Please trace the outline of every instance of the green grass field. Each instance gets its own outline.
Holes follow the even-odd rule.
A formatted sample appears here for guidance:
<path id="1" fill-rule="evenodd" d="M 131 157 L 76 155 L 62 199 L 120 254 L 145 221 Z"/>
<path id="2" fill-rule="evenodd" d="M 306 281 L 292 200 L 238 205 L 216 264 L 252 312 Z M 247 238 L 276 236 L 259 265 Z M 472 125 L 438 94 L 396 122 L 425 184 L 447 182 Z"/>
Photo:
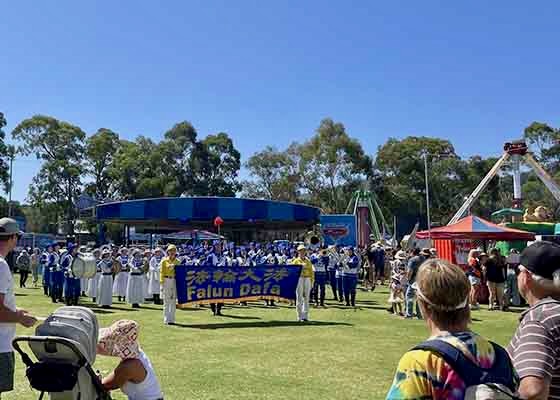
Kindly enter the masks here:
<path id="1" fill-rule="evenodd" d="M 385 312 L 388 289 L 383 287 L 375 292 L 358 292 L 358 309 L 349 309 L 329 301 L 328 309 L 311 309 L 311 323 L 301 324 L 295 321 L 295 310 L 284 303 L 272 310 L 254 302 L 249 308 L 235 306 L 224 308 L 225 317 L 212 317 L 209 308 L 193 308 L 176 311 L 178 326 L 163 326 L 161 306 L 147 305 L 135 311 L 125 304 L 116 304 L 112 310 L 94 309 L 102 327 L 118 319 L 134 319 L 141 324 L 140 342 L 144 350 L 152 360 L 167 400 L 178 399 L 295 399 L 383 399 L 390 385 L 396 365 L 402 353 L 428 336 L 423 321 L 402 320 Z M 519 313 L 476 311 L 473 315 L 473 330 L 501 344 L 507 344 L 515 329 Z M 46 316 L 57 307 L 42 295 L 42 289 L 17 289 L 17 304 L 38 316 Z M 16 391 L 1 398 L 23 400 L 39 398 L 31 389 L 24 375 L 24 366 L 17 356 Z M 117 364 L 117 358 L 97 357 L 95 368 L 106 374 Z M 18 334 L 32 334 L 34 330 L 18 327 Z M 121 392 L 114 392 L 113 399 L 125 399 Z M 83 305 L 91 307 L 92 303 L 83 298 Z"/>

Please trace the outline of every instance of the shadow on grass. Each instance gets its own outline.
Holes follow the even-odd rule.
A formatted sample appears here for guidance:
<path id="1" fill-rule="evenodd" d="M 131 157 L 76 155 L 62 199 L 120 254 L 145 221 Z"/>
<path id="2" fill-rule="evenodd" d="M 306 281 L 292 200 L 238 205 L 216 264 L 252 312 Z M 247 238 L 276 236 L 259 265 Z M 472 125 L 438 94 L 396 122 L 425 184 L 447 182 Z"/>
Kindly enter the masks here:
<path id="1" fill-rule="evenodd" d="M 246 316 L 235 315 L 227 314 L 222 314 L 221 317 L 233 319 L 244 320 L 258 320 L 262 319 L 260 317 Z"/>
<path id="2" fill-rule="evenodd" d="M 286 321 L 263 321 L 261 322 L 235 322 L 227 323 L 205 324 L 187 324 L 175 323 L 174 326 L 182 328 L 199 329 L 204 330 L 227 329 L 252 328 L 265 328 L 288 327 L 322 326 L 354 326 L 351 324 L 347 323 L 312 321 L 308 322 Z"/>
<path id="3" fill-rule="evenodd" d="M 136 312 L 142 309 L 142 308 L 139 309 L 127 308 L 112 306 L 108 309 L 105 309 L 99 306 L 91 304 L 80 304 L 80 306 L 88 308 L 95 312 L 98 310 L 109 311 L 115 311 L 113 310 L 122 311 L 127 311 Z"/>
<path id="4" fill-rule="evenodd" d="M 28 294 L 20 293 L 15 293 L 15 296 L 18 297 L 23 297 L 28 296 Z"/>
<path id="5" fill-rule="evenodd" d="M 109 309 L 93 309 L 91 310 L 95 313 L 93 314 L 102 314 L 100 315 L 109 314 L 113 314 L 114 312 Z"/>

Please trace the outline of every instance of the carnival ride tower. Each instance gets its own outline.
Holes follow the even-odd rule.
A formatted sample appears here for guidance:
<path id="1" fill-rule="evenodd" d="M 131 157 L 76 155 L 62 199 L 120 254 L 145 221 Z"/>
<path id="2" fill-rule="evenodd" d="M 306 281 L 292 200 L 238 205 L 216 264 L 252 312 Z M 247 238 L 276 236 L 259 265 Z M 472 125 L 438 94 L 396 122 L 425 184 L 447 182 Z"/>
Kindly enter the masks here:
<path id="1" fill-rule="evenodd" d="M 450 221 L 448 225 L 456 223 L 463 217 L 476 201 L 492 179 L 494 178 L 504 164 L 509 160 L 513 175 L 514 196 L 512 208 L 521 210 L 523 207 L 523 202 L 521 182 L 521 165 L 522 161 L 531 168 L 542 182 L 552 194 L 557 201 L 560 202 L 560 188 L 552 178 L 536 160 L 528 150 L 526 142 L 521 140 L 504 143 L 504 153 L 467 199 Z"/>
<path id="2" fill-rule="evenodd" d="M 387 235 L 391 234 L 382 212 L 373 194 L 366 190 L 357 190 L 353 195 L 346 210 L 346 214 L 351 213 L 356 216 L 357 230 L 357 241 L 359 246 L 367 246 L 370 242 L 372 237 L 376 241 L 383 241 Z"/>

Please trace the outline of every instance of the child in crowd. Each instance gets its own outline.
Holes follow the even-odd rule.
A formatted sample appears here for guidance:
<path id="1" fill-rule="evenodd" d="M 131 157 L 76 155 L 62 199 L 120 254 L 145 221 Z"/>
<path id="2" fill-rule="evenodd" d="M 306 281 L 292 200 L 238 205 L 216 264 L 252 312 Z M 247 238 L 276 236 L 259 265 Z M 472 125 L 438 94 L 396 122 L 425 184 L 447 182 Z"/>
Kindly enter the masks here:
<path id="1" fill-rule="evenodd" d="M 391 277 L 390 294 L 388 302 L 391 306 L 391 312 L 396 315 L 403 316 L 404 288 L 407 282 L 406 271 L 406 253 L 401 250 L 395 256 L 395 260 L 393 261 L 393 265 Z"/>

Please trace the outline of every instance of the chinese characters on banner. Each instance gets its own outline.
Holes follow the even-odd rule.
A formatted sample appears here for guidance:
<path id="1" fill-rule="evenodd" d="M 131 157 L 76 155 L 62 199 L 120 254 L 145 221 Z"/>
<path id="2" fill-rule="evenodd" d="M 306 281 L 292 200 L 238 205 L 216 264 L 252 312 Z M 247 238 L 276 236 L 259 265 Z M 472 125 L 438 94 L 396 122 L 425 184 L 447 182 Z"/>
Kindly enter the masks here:
<path id="1" fill-rule="evenodd" d="M 295 294 L 301 270 L 301 266 L 281 265 L 265 265 L 253 267 L 223 267 L 178 265 L 175 270 L 177 288 L 178 304 L 188 303 L 195 304 L 224 303 L 250 300 L 265 299 L 278 300 L 282 299 L 295 300 Z"/>

